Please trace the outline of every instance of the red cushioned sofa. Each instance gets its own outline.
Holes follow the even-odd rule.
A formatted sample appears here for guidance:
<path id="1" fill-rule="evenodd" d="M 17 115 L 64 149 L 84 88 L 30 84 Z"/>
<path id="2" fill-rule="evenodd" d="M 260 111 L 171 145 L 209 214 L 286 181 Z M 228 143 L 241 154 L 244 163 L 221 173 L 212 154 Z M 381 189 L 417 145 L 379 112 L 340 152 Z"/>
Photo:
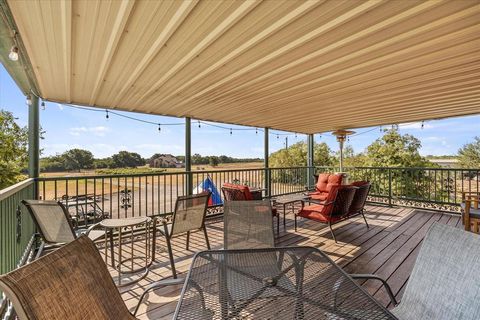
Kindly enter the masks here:
<path id="1" fill-rule="evenodd" d="M 297 216 L 323 223 L 328 224 L 333 239 L 337 242 L 335 235 L 332 228 L 332 225 L 355 216 L 358 215 L 362 215 L 366 224 L 367 228 L 369 227 L 364 214 L 364 207 L 370 188 L 370 183 L 362 181 L 360 182 L 355 182 L 350 185 L 335 185 L 331 187 L 326 199 L 320 204 L 315 204 L 306 206 L 299 212 L 295 216 L 295 232 L 297 229 Z"/>
<path id="2" fill-rule="evenodd" d="M 315 186 L 315 190 L 308 193 L 312 201 L 319 203 L 326 201 L 332 188 L 332 187 L 342 185 L 343 176 L 340 174 L 335 174 L 323 173 L 318 175 L 317 182 Z"/>

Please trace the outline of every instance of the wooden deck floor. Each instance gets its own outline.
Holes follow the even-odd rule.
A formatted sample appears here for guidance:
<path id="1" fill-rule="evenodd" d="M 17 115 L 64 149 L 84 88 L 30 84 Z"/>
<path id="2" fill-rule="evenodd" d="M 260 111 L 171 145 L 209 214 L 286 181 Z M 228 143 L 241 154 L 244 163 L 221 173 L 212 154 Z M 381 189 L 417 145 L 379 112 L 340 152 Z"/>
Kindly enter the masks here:
<path id="1" fill-rule="evenodd" d="M 381 276 L 388 281 L 397 297 L 400 300 L 421 243 L 430 225 L 437 221 L 441 223 L 456 226 L 460 226 L 460 216 L 406 208 L 392 208 L 377 206 L 368 206 L 366 216 L 371 228 L 367 228 L 361 217 L 333 226 L 339 243 L 335 243 L 331 237 L 328 227 L 311 221 L 299 220 L 298 232 L 294 232 L 292 214 L 287 215 L 287 227 L 286 231 L 280 225 L 280 233 L 277 238 L 276 246 L 294 246 L 301 245 L 314 246 L 325 252 L 349 273 L 374 273 Z M 142 319 L 171 319 L 179 297 L 181 286 L 159 289 L 148 296 L 145 303 L 141 306 L 138 317 Z M 172 276 L 163 238 L 157 238 L 157 259 L 147 277 L 131 287 L 125 287 L 120 289 L 128 307 L 133 310 L 145 286 L 159 279 Z M 191 236 L 190 251 L 185 250 L 185 237 L 176 238 L 173 243 L 177 271 L 180 277 L 185 276 L 191 263 L 192 255 L 197 251 L 206 250 L 205 242 L 202 233 L 196 233 Z M 222 248 L 223 238 L 223 223 L 221 219 L 208 222 L 207 227 L 212 249 Z M 388 296 L 378 282 L 367 281 L 361 284 L 385 306 L 390 307 Z"/>

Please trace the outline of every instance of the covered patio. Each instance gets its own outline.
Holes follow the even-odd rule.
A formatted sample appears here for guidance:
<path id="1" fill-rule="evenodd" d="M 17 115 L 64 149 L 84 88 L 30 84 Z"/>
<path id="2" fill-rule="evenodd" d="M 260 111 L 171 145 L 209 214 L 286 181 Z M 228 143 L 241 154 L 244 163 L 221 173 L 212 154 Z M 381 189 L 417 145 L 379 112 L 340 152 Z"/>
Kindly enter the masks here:
<path id="1" fill-rule="evenodd" d="M 29 179 L 0 192 L 2 235 L 2 275 L 29 261 L 36 246 L 34 223 L 19 205 L 23 199 L 58 200 L 76 198 L 75 210 L 93 200 L 94 214 L 108 212 L 111 218 L 170 216 L 177 197 L 194 194 L 194 188 L 208 176 L 218 186 L 233 180 L 247 181 L 267 198 L 301 193 L 315 185 L 314 173 L 343 171 L 355 179 L 372 181 L 372 188 L 365 214 L 371 226 L 368 230 L 358 216 L 335 226 L 338 243 L 333 240 L 327 227 L 300 219 L 298 232 L 293 232 L 293 215 L 287 214 L 286 228 L 280 227 L 275 246 L 312 246 L 320 249 L 349 273 L 377 273 L 388 281 L 400 301 L 425 233 L 434 222 L 463 228 L 459 211 L 465 192 L 479 192 L 479 169 L 385 168 L 328 168 L 314 166 L 314 135 L 335 131 L 480 114 L 480 5 L 477 0 L 437 1 L 292 1 L 288 0 L 200 1 L 191 0 L 153 1 L 49 1 L 20 1 L 0 0 L 0 60 L 25 95 L 29 110 Z M 40 129 L 40 107 L 45 102 L 93 107 L 102 110 L 116 110 L 182 118 L 185 122 L 185 172 L 170 174 L 44 178 L 39 176 Z M 192 126 L 197 121 L 209 121 L 230 126 L 241 125 L 264 131 L 264 166 L 258 169 L 199 172 L 192 170 Z M 270 168 L 269 163 L 271 129 L 307 135 L 308 154 L 306 166 L 291 168 Z M 163 238 L 157 237 L 157 257 L 148 276 L 137 284 L 120 289 L 129 310 L 134 308 L 144 288 L 151 283 L 172 274 Z M 182 288 L 178 286 L 157 290 L 140 309 L 140 318 L 171 319 Z M 180 275 L 185 276 L 195 252 L 206 249 L 199 233 L 193 233 L 190 250 L 185 250 L 182 236 L 174 242 L 175 261 Z M 210 206 L 207 223 L 212 249 L 222 249 L 223 218 L 221 205 Z M 366 281 L 361 285 L 385 307 L 392 307 L 385 292 L 376 282 Z M 426 187 L 426 194 L 405 194 L 398 176 L 419 177 L 413 185 Z M 3 299 L 0 312 L 7 312 L 8 305 Z"/>

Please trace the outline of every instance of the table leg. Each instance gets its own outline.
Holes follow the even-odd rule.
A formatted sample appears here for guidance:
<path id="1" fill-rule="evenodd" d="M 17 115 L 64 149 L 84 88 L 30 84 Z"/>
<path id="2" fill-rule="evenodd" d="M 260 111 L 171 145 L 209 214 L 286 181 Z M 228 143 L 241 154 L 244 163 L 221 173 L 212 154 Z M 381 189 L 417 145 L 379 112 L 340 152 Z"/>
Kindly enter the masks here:
<path id="1" fill-rule="evenodd" d="M 111 260 L 111 265 L 114 269 L 115 268 L 114 249 L 113 229 L 109 229 L 110 246 Z"/>
<path id="2" fill-rule="evenodd" d="M 284 230 L 286 230 L 286 221 L 285 223 L 286 219 L 286 205 L 284 202 L 283 207 L 283 220 Z"/>

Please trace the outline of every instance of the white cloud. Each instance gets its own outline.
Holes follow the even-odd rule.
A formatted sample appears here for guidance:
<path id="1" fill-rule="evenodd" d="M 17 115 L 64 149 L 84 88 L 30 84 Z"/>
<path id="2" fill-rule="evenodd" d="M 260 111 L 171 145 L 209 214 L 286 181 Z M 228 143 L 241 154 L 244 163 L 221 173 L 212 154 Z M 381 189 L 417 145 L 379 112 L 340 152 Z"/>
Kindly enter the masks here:
<path id="1" fill-rule="evenodd" d="M 96 136 L 103 137 L 110 129 L 106 127 L 102 126 L 97 126 L 93 127 L 78 127 L 70 128 L 69 131 L 70 135 L 77 136 L 79 136 L 84 133 L 90 133 Z"/>
<path id="2" fill-rule="evenodd" d="M 414 122 L 410 123 L 401 124 L 398 126 L 402 129 L 422 129 L 422 122 Z M 434 127 L 433 125 L 424 122 L 423 125 L 423 129 L 430 129 Z"/>

